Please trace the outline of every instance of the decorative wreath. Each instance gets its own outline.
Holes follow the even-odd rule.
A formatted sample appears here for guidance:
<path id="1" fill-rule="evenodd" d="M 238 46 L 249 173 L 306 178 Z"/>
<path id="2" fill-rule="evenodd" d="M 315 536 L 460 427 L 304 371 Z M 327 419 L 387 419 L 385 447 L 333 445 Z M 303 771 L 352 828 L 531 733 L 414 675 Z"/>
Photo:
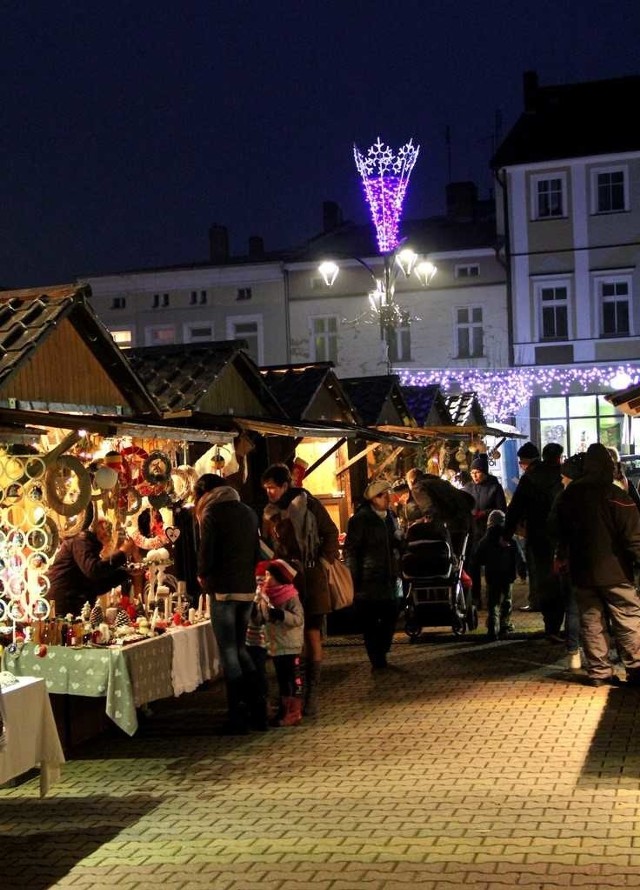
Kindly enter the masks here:
<path id="1" fill-rule="evenodd" d="M 127 532 L 130 538 L 139 549 L 147 551 L 157 549 L 166 545 L 168 540 L 164 532 L 162 534 L 153 536 L 146 536 L 142 534 L 139 524 L 139 518 L 144 509 L 152 509 L 148 507 L 143 507 L 134 515 L 130 516 L 127 522 Z"/>
<path id="2" fill-rule="evenodd" d="M 128 484 L 135 486 L 144 480 L 143 471 L 144 464 L 150 455 L 142 448 L 136 445 L 132 445 L 121 449 L 120 453 L 123 458 L 123 464 L 126 464 L 129 478 Z"/>
<path id="3" fill-rule="evenodd" d="M 148 482 L 154 485 L 163 485 L 170 481 L 171 477 L 171 462 L 169 456 L 158 450 L 151 452 L 143 463 L 142 472 L 144 479 Z"/>
<path id="4" fill-rule="evenodd" d="M 78 458 L 68 455 L 61 455 L 47 470 L 45 477 L 45 496 L 47 504 L 53 511 L 63 516 L 72 517 L 83 513 L 91 499 L 91 480 L 88 472 Z M 77 478 L 77 492 L 74 500 L 67 502 L 60 492 L 66 485 L 66 476 L 72 472 Z"/>

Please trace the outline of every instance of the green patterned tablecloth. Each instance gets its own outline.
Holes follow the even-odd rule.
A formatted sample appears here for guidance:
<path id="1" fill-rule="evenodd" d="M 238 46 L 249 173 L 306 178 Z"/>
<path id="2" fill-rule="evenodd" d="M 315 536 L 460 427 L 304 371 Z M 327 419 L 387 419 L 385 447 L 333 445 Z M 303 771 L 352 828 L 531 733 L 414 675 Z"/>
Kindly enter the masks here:
<path id="1" fill-rule="evenodd" d="M 131 680 L 123 649 L 96 649 L 53 646 L 48 647 L 47 655 L 42 658 L 35 656 L 33 644 L 25 644 L 20 654 L 15 656 L 5 653 L 5 668 L 17 676 L 28 676 L 44 678 L 49 693 L 66 694 L 106 698 L 105 710 L 108 716 L 127 734 L 134 735 L 138 725 Z"/>
<path id="2" fill-rule="evenodd" d="M 204 681 L 217 675 L 218 656 L 210 622 L 204 622 L 196 626 L 174 629 L 161 636 L 120 647 L 106 648 L 84 648 L 49 646 L 46 657 L 36 657 L 33 644 L 25 644 L 18 655 L 5 654 L 5 668 L 16 676 L 44 678 L 49 693 L 106 698 L 106 714 L 127 734 L 133 735 L 138 727 L 136 708 L 156 700 L 191 691 Z"/>

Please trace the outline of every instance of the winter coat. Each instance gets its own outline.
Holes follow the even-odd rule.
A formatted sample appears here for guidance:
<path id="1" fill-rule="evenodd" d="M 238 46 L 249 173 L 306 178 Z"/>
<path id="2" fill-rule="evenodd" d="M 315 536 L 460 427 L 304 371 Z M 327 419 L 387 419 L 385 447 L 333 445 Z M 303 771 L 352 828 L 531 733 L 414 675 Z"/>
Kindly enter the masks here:
<path id="1" fill-rule="evenodd" d="M 475 546 L 484 534 L 487 527 L 488 514 L 493 510 L 506 511 L 506 501 L 503 489 L 497 478 L 492 475 L 488 475 L 479 483 L 470 482 L 462 489 L 474 498 L 475 506 L 473 513 L 473 539 Z"/>
<path id="2" fill-rule="evenodd" d="M 289 487 L 277 503 L 266 505 L 263 515 L 263 538 L 273 548 L 275 558 L 282 558 L 294 565 L 298 570 L 294 583 L 300 594 L 306 616 L 327 614 L 331 609 L 328 585 L 326 574 L 319 561 L 321 557 L 331 562 L 337 558 L 339 551 L 338 530 L 325 507 L 305 489 Z"/>
<path id="3" fill-rule="evenodd" d="M 560 464 L 535 459 L 527 468 L 519 480 L 512 498 L 507 509 L 504 533 L 507 538 L 513 536 L 519 526 L 523 525 L 529 542 L 534 545 L 538 541 L 548 539 L 547 523 L 554 500 L 562 489 Z"/>
<path id="4" fill-rule="evenodd" d="M 64 615 L 69 612 L 77 616 L 87 600 L 91 602 L 99 595 L 130 580 L 130 576 L 123 567 L 127 559 L 126 554 L 119 550 L 111 557 L 103 560 L 100 556 L 103 545 L 94 533 L 87 530 L 64 540 L 57 551 L 54 561 L 47 573 L 50 583 L 48 598 L 55 601 L 57 615 Z"/>
<path id="5" fill-rule="evenodd" d="M 554 507 L 557 515 L 558 555 L 560 559 L 568 558 L 571 581 L 577 587 L 607 587 L 634 582 L 634 565 L 640 562 L 640 515 L 632 499 L 613 482 L 613 464 L 605 447 L 598 443 L 590 446 L 586 454 L 583 476 L 572 482 L 558 496 Z"/>
<path id="6" fill-rule="evenodd" d="M 395 598 L 397 594 L 397 580 L 399 576 L 399 564 L 400 534 L 395 516 L 389 510 L 383 520 L 366 501 L 349 520 L 344 548 L 344 560 L 353 577 L 356 599 L 363 600 L 386 600 Z"/>
<path id="7" fill-rule="evenodd" d="M 242 599 L 253 598 L 255 591 L 255 568 L 260 558 L 259 548 L 258 517 L 250 507 L 240 501 L 237 492 L 229 486 L 223 486 L 206 493 L 201 497 L 196 506 L 196 514 L 200 530 L 200 541 L 198 549 L 198 576 L 202 578 L 207 592 L 224 599 L 223 594 L 243 595 Z"/>
<path id="8" fill-rule="evenodd" d="M 304 615 L 303 608 L 294 585 L 277 585 L 276 589 L 281 595 L 285 588 L 289 586 L 291 595 L 284 601 L 278 603 L 277 608 L 281 609 L 284 614 L 282 620 L 272 621 L 270 617 L 268 588 L 266 588 L 257 601 L 252 613 L 252 622 L 257 625 L 262 625 L 265 631 L 269 653 L 273 657 L 285 655 L 296 655 L 301 653 L 304 640 Z"/>
<path id="9" fill-rule="evenodd" d="M 433 515 L 446 524 L 450 531 L 464 533 L 470 531 L 472 514 L 475 504 L 473 497 L 466 491 L 457 488 L 447 481 L 433 474 L 424 474 L 418 478 L 411 489 L 411 497 L 416 509 L 412 514 L 410 506 L 407 512 L 410 519 L 417 519 L 428 514 Z"/>
<path id="10" fill-rule="evenodd" d="M 489 527 L 479 543 L 476 552 L 476 560 L 478 565 L 485 565 L 485 578 L 488 585 L 502 586 L 511 584 L 518 575 L 524 576 L 526 568 L 520 548 L 515 540 L 504 542 L 504 526 L 497 524 Z"/>

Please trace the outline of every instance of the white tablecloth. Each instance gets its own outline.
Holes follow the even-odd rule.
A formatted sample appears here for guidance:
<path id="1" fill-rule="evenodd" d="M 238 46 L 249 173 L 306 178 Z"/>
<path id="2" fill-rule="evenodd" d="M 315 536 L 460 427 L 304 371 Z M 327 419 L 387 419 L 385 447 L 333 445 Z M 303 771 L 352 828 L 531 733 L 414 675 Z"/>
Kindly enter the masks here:
<path id="1" fill-rule="evenodd" d="M 45 797 L 51 785 L 59 780 L 61 766 L 65 761 L 44 679 L 23 677 L 16 684 L 4 688 L 2 692 L 7 734 L 6 746 L 0 753 L 0 785 L 39 766 L 40 770 L 40 794 Z"/>
<path id="2" fill-rule="evenodd" d="M 204 682 L 216 676 L 219 670 L 219 657 L 211 623 L 207 621 L 193 626 L 178 628 L 170 632 L 173 643 L 172 680 L 174 696 L 193 691 Z"/>

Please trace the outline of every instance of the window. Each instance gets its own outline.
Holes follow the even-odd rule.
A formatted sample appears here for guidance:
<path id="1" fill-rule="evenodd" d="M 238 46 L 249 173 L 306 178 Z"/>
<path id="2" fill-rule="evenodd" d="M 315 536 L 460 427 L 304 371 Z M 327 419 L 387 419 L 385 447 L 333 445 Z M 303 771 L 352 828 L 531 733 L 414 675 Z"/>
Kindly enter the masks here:
<path id="1" fill-rule="evenodd" d="M 565 455 L 585 451 L 589 445 L 598 441 L 607 446 L 613 446 L 620 450 L 623 440 L 624 416 L 601 395 L 585 395 L 539 397 L 540 439 L 542 446 L 550 442 L 557 442 L 564 445 Z"/>
<path id="2" fill-rule="evenodd" d="M 550 286 L 540 286 L 539 291 L 541 330 L 540 340 L 568 340 L 568 290 L 566 286 Z"/>
<path id="3" fill-rule="evenodd" d="M 411 334 L 410 321 L 407 319 L 401 322 L 394 330 L 390 331 L 389 344 L 389 358 L 390 362 L 411 361 Z"/>
<path id="4" fill-rule="evenodd" d="M 153 295 L 152 308 L 169 307 L 169 293 L 159 294 L 158 293 Z"/>
<path id="5" fill-rule="evenodd" d="M 456 358 L 475 358 L 484 356 L 483 307 L 459 307 L 456 311 Z"/>
<path id="6" fill-rule="evenodd" d="M 254 362 L 259 365 L 263 362 L 263 347 L 262 318 L 259 316 L 240 316 L 227 319 L 227 335 L 229 339 L 239 339 L 247 341 L 247 352 Z"/>
<path id="7" fill-rule="evenodd" d="M 454 277 L 457 279 L 466 279 L 479 277 L 479 264 L 472 264 L 470 265 L 456 265 L 454 269 Z"/>
<path id="8" fill-rule="evenodd" d="M 111 309 L 115 310 L 124 309 L 126 308 L 126 296 L 117 296 L 112 298 Z"/>
<path id="9" fill-rule="evenodd" d="M 112 337 L 115 343 L 122 349 L 126 349 L 132 346 L 133 337 L 131 329 L 125 329 L 121 330 L 114 330 L 110 331 Z"/>
<path id="10" fill-rule="evenodd" d="M 190 305 L 207 305 L 207 291 L 205 290 L 197 291 L 195 290 L 191 292 L 190 299 Z"/>
<path id="11" fill-rule="evenodd" d="M 333 316 L 310 318 L 311 326 L 311 338 L 312 352 L 311 359 L 314 361 L 331 361 L 337 364 L 338 358 L 338 339 L 337 335 L 338 327 L 338 318 Z"/>
<path id="12" fill-rule="evenodd" d="M 185 324 L 183 330 L 183 338 L 185 343 L 200 342 L 210 342 L 214 340 L 214 328 L 212 323 L 206 322 L 195 322 Z"/>
<path id="13" fill-rule="evenodd" d="M 624 169 L 596 170 L 592 171 L 591 183 L 592 187 L 592 208 L 594 213 L 609 213 L 623 211 L 628 209 L 627 188 L 627 178 Z"/>
<path id="14" fill-rule="evenodd" d="M 532 177 L 532 198 L 533 202 L 532 215 L 534 219 L 543 219 L 563 217 L 565 213 L 565 201 L 564 197 L 565 185 L 565 178 L 563 174 L 555 177 Z"/>
<path id="15" fill-rule="evenodd" d="M 236 299 L 239 301 L 250 300 L 252 297 L 252 291 L 251 287 L 243 287 L 237 289 L 237 295 Z"/>
<path id="16" fill-rule="evenodd" d="M 149 346 L 158 345 L 165 345 L 175 343 L 175 329 L 173 325 L 156 325 L 145 328 L 145 345 Z"/>
<path id="17" fill-rule="evenodd" d="M 631 333 L 630 328 L 630 283 L 628 279 L 603 279 L 598 281 L 601 310 L 601 331 L 603 337 L 627 336 Z"/>

